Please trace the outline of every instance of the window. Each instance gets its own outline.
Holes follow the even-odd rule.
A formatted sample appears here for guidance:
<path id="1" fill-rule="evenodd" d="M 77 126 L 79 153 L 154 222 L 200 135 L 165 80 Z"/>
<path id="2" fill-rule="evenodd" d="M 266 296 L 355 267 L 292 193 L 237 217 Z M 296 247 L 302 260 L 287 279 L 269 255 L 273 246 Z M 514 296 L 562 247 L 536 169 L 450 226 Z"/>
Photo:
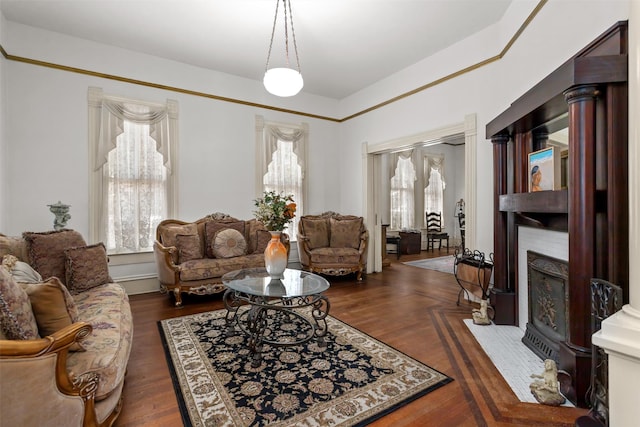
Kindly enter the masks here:
<path id="1" fill-rule="evenodd" d="M 155 142 L 149 135 L 149 126 L 124 120 L 124 131 L 117 139 L 116 148 L 109 152 L 105 178 L 107 200 L 105 206 L 107 219 L 105 245 L 109 253 L 152 251 L 157 226 L 161 220 L 167 218 L 167 173 L 162 161 L 162 156 L 155 150 Z"/>
<path id="2" fill-rule="evenodd" d="M 298 221 L 304 210 L 306 195 L 305 168 L 306 162 L 306 151 L 308 128 L 305 123 L 300 126 L 271 123 L 265 123 L 261 116 L 257 116 L 256 137 L 259 166 L 257 170 L 257 193 L 260 194 L 264 191 L 272 191 L 285 194 L 293 194 L 297 209 L 293 222 L 285 230 L 291 240 L 295 242 Z"/>
<path id="3" fill-rule="evenodd" d="M 415 218 L 414 188 L 416 179 L 416 171 L 411 156 L 411 151 L 407 156 L 400 154 L 397 159 L 395 174 L 391 179 L 390 188 L 391 217 L 390 228 L 394 230 L 410 229 L 414 228 Z"/>
<path id="4" fill-rule="evenodd" d="M 424 203 L 424 213 L 433 212 L 440 213 L 444 218 L 444 191 L 446 187 L 443 170 L 444 166 L 444 161 L 443 157 L 434 157 L 426 156 L 424 160 L 425 174 Z"/>
<path id="5" fill-rule="evenodd" d="M 177 102 L 168 100 L 166 104 L 154 104 L 106 96 L 97 88 L 89 88 L 89 121 L 91 165 L 90 222 L 90 241 L 103 241 L 109 254 L 152 252 L 156 227 L 163 219 L 176 215 L 175 179 L 176 171 L 171 167 L 177 143 Z"/>

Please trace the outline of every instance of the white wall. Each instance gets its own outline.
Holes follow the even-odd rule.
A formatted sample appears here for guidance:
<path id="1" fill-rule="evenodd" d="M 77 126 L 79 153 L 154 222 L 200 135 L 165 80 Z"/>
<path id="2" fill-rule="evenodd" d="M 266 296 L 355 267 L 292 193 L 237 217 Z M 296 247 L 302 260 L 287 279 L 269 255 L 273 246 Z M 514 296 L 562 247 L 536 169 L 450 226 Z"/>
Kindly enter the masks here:
<path id="1" fill-rule="evenodd" d="M 179 191 L 179 218 L 193 220 L 216 211 L 225 212 L 240 218 L 252 218 L 253 200 L 256 195 L 254 172 L 255 115 L 259 114 L 269 121 L 298 123 L 309 122 L 310 137 L 308 177 L 310 184 L 309 211 L 320 211 L 326 206 L 338 208 L 338 167 L 326 153 L 333 153 L 338 142 L 338 127 L 337 123 L 167 91 L 8 60 L 6 68 L 8 110 L 5 115 L 7 124 L 8 156 L 11 160 L 6 173 L 11 177 L 7 194 L 5 233 L 16 234 L 26 230 L 44 230 L 52 227 L 53 216 L 45 205 L 59 201 L 72 205 L 69 226 L 88 236 L 87 90 L 88 86 L 100 86 L 108 94 L 158 102 L 170 98 L 179 101 L 180 138 L 178 171 Z M 2 45 L 12 54 L 90 70 L 94 70 L 197 90 L 212 89 L 223 78 L 226 89 L 235 84 L 247 99 L 252 94 L 247 80 L 208 72 L 193 67 L 68 37 L 9 22 L 9 40 Z M 334 101 L 308 96 L 295 100 L 301 105 L 289 105 L 285 108 L 313 109 L 323 115 Z M 266 101 L 262 85 L 253 81 L 253 102 Z"/>

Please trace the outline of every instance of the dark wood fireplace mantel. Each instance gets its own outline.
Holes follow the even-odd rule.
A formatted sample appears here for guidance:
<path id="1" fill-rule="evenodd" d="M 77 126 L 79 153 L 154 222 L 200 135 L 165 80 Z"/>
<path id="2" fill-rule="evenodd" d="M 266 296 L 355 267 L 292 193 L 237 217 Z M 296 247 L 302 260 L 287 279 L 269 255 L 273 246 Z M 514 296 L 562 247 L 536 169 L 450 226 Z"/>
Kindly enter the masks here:
<path id="1" fill-rule="evenodd" d="M 627 22 L 619 22 L 519 98 L 504 112 L 486 125 L 486 133 L 494 148 L 494 285 L 500 296 L 494 310 L 505 323 L 516 325 L 518 289 L 518 225 L 524 225 L 569 232 L 568 290 L 569 294 L 569 323 L 565 342 L 560 345 L 559 354 L 560 368 L 571 374 L 572 384 L 567 397 L 580 407 L 585 405 L 584 397 L 589 385 L 591 365 L 590 278 L 604 279 L 622 287 L 625 299 L 628 294 L 628 149 Z M 528 192 L 528 154 L 547 147 L 548 135 L 562 128 L 568 128 L 568 169 L 566 189 L 533 193 Z"/>

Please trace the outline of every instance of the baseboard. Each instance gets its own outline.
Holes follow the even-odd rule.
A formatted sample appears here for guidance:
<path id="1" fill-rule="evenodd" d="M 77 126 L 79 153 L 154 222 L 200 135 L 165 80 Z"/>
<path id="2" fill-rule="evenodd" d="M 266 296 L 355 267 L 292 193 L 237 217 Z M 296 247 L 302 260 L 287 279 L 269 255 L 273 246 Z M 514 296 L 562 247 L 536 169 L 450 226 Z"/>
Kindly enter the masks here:
<path id="1" fill-rule="evenodd" d="M 128 295 L 132 295 L 156 292 L 160 291 L 160 285 L 157 277 L 153 276 L 136 277 L 130 277 L 114 278 L 114 282 L 121 284 L 124 288 Z"/>

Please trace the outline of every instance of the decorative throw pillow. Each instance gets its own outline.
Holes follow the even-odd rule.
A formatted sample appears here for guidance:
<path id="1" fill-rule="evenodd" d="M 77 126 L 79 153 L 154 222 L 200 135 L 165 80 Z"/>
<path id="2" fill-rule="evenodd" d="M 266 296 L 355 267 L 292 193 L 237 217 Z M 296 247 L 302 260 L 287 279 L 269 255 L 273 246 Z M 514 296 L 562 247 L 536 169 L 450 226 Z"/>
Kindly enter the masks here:
<path id="1" fill-rule="evenodd" d="M 0 268 L 0 328 L 5 336 L 9 339 L 23 340 L 38 339 L 38 327 L 33 313 L 28 295 L 22 288 L 4 268 Z"/>
<path id="2" fill-rule="evenodd" d="M 21 237 L 16 237 L 6 236 L 0 233 L 0 258 L 6 255 L 10 254 L 16 256 L 19 260 L 23 261 L 27 261 L 29 260 L 26 241 Z"/>
<path id="3" fill-rule="evenodd" d="M 73 230 L 63 229 L 63 230 L 39 233 L 31 232 L 24 232 L 23 237 L 27 242 L 30 265 L 43 277 L 49 277 L 56 276 L 66 285 L 65 264 L 65 257 L 64 250 L 71 247 L 85 246 L 86 244 L 81 234 Z"/>
<path id="4" fill-rule="evenodd" d="M 177 235 L 198 235 L 197 224 L 193 223 L 188 224 L 180 225 L 171 224 L 171 225 L 163 226 L 160 231 L 160 235 L 162 243 L 165 247 L 173 246 L 177 246 Z"/>
<path id="5" fill-rule="evenodd" d="M 309 218 L 301 217 L 304 234 L 309 240 L 308 242 L 310 249 L 329 247 L 330 240 L 329 239 L 329 227 L 326 219 L 322 218 Z"/>
<path id="6" fill-rule="evenodd" d="M 245 230 L 245 221 L 236 221 L 233 220 L 229 221 L 209 221 L 205 223 L 205 233 L 207 245 L 207 251 L 206 256 L 210 258 L 217 258 L 213 252 L 214 239 L 219 231 L 227 229 L 233 229 L 239 232 L 244 238 Z"/>
<path id="7" fill-rule="evenodd" d="M 59 330 L 76 322 L 78 318 L 78 313 L 75 302 L 66 287 L 55 277 L 51 277 L 47 281 L 40 283 L 22 283 L 21 285 L 29 298 L 40 336 L 44 337 L 52 334 Z M 83 351 L 85 350 L 79 343 L 75 343 L 69 348 L 73 351 Z"/>
<path id="8" fill-rule="evenodd" d="M 72 294 L 77 294 L 84 291 L 103 284 L 112 282 L 108 269 L 108 261 L 105 245 L 101 242 L 93 245 L 69 248 L 64 251 L 66 263 L 67 283 L 67 287 Z"/>
<path id="9" fill-rule="evenodd" d="M 341 218 L 330 218 L 331 234 L 330 247 L 343 248 L 351 248 L 358 249 L 360 245 L 360 238 L 362 222 L 362 218 L 351 218 L 347 219 Z"/>
<path id="10" fill-rule="evenodd" d="M 2 259 L 2 267 L 6 269 L 13 277 L 16 282 L 23 283 L 37 283 L 42 282 L 42 276 L 27 263 L 19 260 L 14 255 L 5 255 Z"/>
<path id="11" fill-rule="evenodd" d="M 200 237 L 197 233 L 193 235 L 176 235 L 176 246 L 179 251 L 179 255 L 178 262 L 181 263 L 192 260 L 202 258 Z"/>
<path id="12" fill-rule="evenodd" d="M 257 252 L 257 241 L 258 231 L 266 231 L 266 230 L 263 224 L 255 219 L 252 219 L 245 221 L 245 228 L 244 235 L 247 241 L 247 253 L 252 254 Z"/>
<path id="13" fill-rule="evenodd" d="M 226 229 L 216 233 L 212 246 L 212 252 L 216 258 L 228 258 L 245 255 L 247 246 L 246 241 L 241 233 L 234 229 Z"/>
<path id="14" fill-rule="evenodd" d="M 269 231 L 265 230 L 257 230 L 257 234 L 256 238 L 257 242 L 256 249 L 253 253 L 264 253 L 270 240 L 271 240 L 271 234 Z"/>
<path id="15" fill-rule="evenodd" d="M 6 271 L 11 272 L 11 271 L 15 265 L 15 264 L 18 260 L 14 255 L 8 254 L 4 255 L 1 259 L 2 261 L 1 265 Z"/>

